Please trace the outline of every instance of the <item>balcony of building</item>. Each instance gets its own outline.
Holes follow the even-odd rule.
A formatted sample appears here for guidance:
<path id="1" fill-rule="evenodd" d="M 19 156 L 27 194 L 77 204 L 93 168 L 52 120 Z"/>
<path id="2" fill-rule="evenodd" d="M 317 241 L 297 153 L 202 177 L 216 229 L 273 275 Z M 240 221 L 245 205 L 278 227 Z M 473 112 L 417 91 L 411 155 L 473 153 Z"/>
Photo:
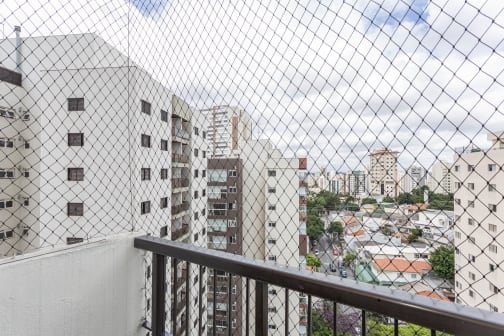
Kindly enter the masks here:
<path id="1" fill-rule="evenodd" d="M 295 325 L 292 318 L 286 318 L 278 328 L 288 331 L 306 324 L 306 331 L 309 336 L 313 327 L 313 316 L 325 306 L 325 314 L 333 314 L 331 326 L 335 332 L 344 333 L 337 320 L 343 318 L 338 307 L 350 307 L 355 318 L 352 334 L 367 335 L 376 324 L 376 315 L 387 317 L 394 335 L 399 335 L 400 326 L 410 322 L 428 329 L 433 336 L 440 332 L 455 335 L 504 335 L 504 323 L 501 314 L 404 292 L 398 289 L 376 286 L 289 267 L 280 267 L 276 264 L 154 237 L 127 234 L 94 242 L 83 243 L 70 247 L 35 252 L 3 260 L 0 264 L 0 281 L 6 290 L 0 292 L 0 300 L 10 304 L 0 306 L 3 327 L 7 335 L 144 335 L 150 331 L 152 336 L 202 334 L 204 329 L 215 325 L 225 330 L 225 335 L 233 335 L 233 324 L 230 313 L 230 285 L 234 276 L 243 278 L 244 312 L 254 312 L 241 321 L 250 335 L 268 335 L 268 288 L 283 288 L 286 299 L 281 316 L 289 317 L 293 309 L 300 312 Z M 188 306 L 193 304 L 185 290 L 172 286 L 173 280 L 166 281 L 166 275 L 172 273 L 175 279 L 180 279 L 179 274 L 187 274 L 187 270 L 178 267 L 180 262 L 210 269 L 208 283 L 216 282 L 218 290 L 206 293 L 201 285 L 197 288 L 198 308 L 193 310 L 199 313 L 197 323 L 189 322 Z M 145 257 L 152 252 L 152 264 L 146 274 Z M 202 307 L 207 297 L 218 303 L 207 308 Z M 295 304 L 288 301 L 292 294 L 299 298 Z M 172 312 L 167 310 L 166 300 L 171 300 Z M 25 274 L 37 274 L 37 282 Z M 150 307 L 146 316 L 146 305 Z M 86 274 L 85 282 L 81 274 Z M 208 316 L 208 324 L 203 323 Z"/>
<path id="2" fill-rule="evenodd" d="M 171 178 L 172 188 L 185 188 L 189 187 L 189 179 L 187 178 L 180 178 L 176 177 L 178 178 Z"/>
<path id="3" fill-rule="evenodd" d="M 171 234 L 172 240 L 178 240 L 180 239 L 189 233 L 189 224 L 185 223 L 183 223 L 181 227 L 176 228 L 172 229 L 172 236 Z"/>
<path id="4" fill-rule="evenodd" d="M 185 201 L 178 204 L 172 204 L 171 209 L 172 215 L 177 215 L 187 211 L 190 207 L 190 202 Z"/>
<path id="5" fill-rule="evenodd" d="M 179 154 L 173 153 L 172 156 L 172 161 L 173 163 L 177 163 L 188 164 L 190 159 L 189 155 L 183 154 Z"/>

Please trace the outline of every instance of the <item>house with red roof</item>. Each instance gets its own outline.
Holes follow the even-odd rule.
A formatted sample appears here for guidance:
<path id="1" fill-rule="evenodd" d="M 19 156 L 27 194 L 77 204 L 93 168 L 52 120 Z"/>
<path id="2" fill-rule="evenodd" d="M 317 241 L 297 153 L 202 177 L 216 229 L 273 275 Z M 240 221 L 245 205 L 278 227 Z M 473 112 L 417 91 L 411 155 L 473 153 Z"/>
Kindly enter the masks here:
<path id="1" fill-rule="evenodd" d="M 369 265 L 369 269 L 375 282 L 381 285 L 393 285 L 398 286 L 417 281 L 421 279 L 424 274 L 431 270 L 431 266 L 429 262 L 424 260 L 408 260 L 400 258 L 396 258 L 394 259 L 374 259 Z"/>

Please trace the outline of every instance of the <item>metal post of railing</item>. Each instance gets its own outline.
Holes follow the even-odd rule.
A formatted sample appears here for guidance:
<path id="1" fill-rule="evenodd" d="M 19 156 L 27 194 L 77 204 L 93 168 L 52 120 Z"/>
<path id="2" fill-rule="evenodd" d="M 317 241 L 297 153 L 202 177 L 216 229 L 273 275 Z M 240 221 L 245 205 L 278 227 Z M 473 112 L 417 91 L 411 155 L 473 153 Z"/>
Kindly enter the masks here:
<path id="1" fill-rule="evenodd" d="M 227 314 L 228 320 L 228 335 L 231 336 L 232 336 L 232 326 L 231 311 L 232 302 L 231 298 L 232 288 L 232 274 L 230 273 L 228 273 L 228 305 Z"/>
<path id="2" fill-rule="evenodd" d="M 198 298 L 198 335 L 202 334 L 202 299 L 203 281 L 202 283 L 203 277 L 203 266 L 199 265 L 199 269 Z"/>
<path id="3" fill-rule="evenodd" d="M 213 269 L 213 304 L 212 315 L 213 322 L 212 320 L 213 329 L 213 333 L 212 331 L 213 336 L 216 336 L 216 310 L 217 300 L 216 296 L 217 288 L 217 283 L 216 276 L 217 270 L 215 269 Z"/>
<path id="4" fill-rule="evenodd" d="M 256 296 L 255 319 L 255 335 L 258 336 L 267 335 L 268 327 L 268 287 L 267 283 L 256 280 Z"/>
<path id="5" fill-rule="evenodd" d="M 285 315 L 284 319 L 285 323 L 285 335 L 289 335 L 289 290 L 287 289 L 285 289 Z"/>
<path id="6" fill-rule="evenodd" d="M 173 305 L 171 313 L 172 317 L 172 334 L 176 336 L 177 316 L 177 285 L 178 271 L 177 269 L 178 265 L 178 260 L 175 258 L 173 258 L 173 289 L 172 293 L 173 301 Z"/>
<path id="7" fill-rule="evenodd" d="M 312 311 L 312 299 L 311 295 L 308 295 L 308 302 L 307 321 L 307 336 L 311 336 L 312 334 L 312 315 L 311 317 Z"/>
<path id="8" fill-rule="evenodd" d="M 160 336 L 164 335 L 165 319 L 165 307 L 166 303 L 165 298 L 166 292 L 165 288 L 166 284 L 166 257 L 159 254 L 153 253 L 152 299 L 152 336 Z"/>
<path id="9" fill-rule="evenodd" d="M 185 302 L 186 308 L 185 319 L 185 323 L 186 335 L 189 335 L 189 326 L 190 328 L 189 320 L 190 308 L 189 310 L 190 304 L 190 275 L 190 262 L 186 262 L 185 277 L 186 275 L 186 286 L 185 290 L 186 290 Z"/>
<path id="10" fill-rule="evenodd" d="M 394 319 L 394 336 L 399 336 L 398 321 L 398 319 Z"/>
<path id="11" fill-rule="evenodd" d="M 336 336 L 337 334 L 337 303 L 335 302 L 333 302 L 333 336 Z"/>
<path id="12" fill-rule="evenodd" d="M 249 317 L 249 313 L 247 313 L 251 310 L 249 309 L 250 305 L 250 279 L 248 278 L 246 278 L 246 292 L 245 296 L 246 300 L 245 315 L 245 324 L 246 322 L 245 331 L 245 336 L 249 336 L 249 328 L 250 324 Z"/>
<path id="13" fill-rule="evenodd" d="M 366 336 L 366 311 L 364 310 L 362 310 L 361 315 L 361 334 L 362 336 Z"/>

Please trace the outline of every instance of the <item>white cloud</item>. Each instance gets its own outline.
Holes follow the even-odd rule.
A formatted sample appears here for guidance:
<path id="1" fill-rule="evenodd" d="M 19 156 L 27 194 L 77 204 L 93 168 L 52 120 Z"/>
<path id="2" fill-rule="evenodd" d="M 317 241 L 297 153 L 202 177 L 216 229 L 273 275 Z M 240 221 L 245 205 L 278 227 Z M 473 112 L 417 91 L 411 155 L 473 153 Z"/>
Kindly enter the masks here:
<path id="1" fill-rule="evenodd" d="M 504 121 L 502 111 L 504 78 L 501 70 L 503 62 L 504 2 L 488 1 L 483 5 L 478 1 L 447 0 L 417 1 L 330 1 L 274 2 L 266 6 L 258 0 L 216 2 L 195 0 L 171 1 L 155 15 L 144 16 L 137 8 L 121 0 L 26 2 L 20 5 L 14 0 L 0 2 L 0 13 L 11 13 L 1 19 L 6 33 L 14 24 L 22 24 L 24 35 L 62 34 L 94 31 L 125 53 L 159 80 L 197 107 L 221 104 L 240 105 L 251 114 L 256 125 L 255 135 L 269 138 L 287 153 L 308 152 L 312 164 L 331 164 L 336 169 L 357 168 L 367 163 L 367 151 L 386 145 L 402 151 L 399 161 L 405 167 L 416 161 L 427 167 L 438 157 L 449 159 L 453 148 L 473 142 L 485 147 L 484 133 Z"/>

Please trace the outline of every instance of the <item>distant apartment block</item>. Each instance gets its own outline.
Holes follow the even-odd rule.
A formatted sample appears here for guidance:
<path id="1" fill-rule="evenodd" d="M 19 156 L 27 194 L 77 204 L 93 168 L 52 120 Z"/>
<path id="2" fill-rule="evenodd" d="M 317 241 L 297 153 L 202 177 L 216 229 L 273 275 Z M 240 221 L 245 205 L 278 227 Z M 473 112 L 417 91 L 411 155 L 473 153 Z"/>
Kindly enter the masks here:
<path id="1" fill-rule="evenodd" d="M 504 256 L 503 250 L 504 242 L 504 230 L 503 221 L 504 205 L 502 201 L 504 193 L 504 132 L 489 133 L 488 139 L 493 145 L 488 151 L 476 151 L 463 153 L 457 156 L 453 169 L 455 189 L 454 198 L 455 202 L 454 209 L 455 224 L 454 233 L 454 244 L 456 248 L 455 259 L 455 289 L 457 302 L 476 307 L 498 312 L 504 312 L 504 295 L 502 291 L 502 287 Z"/>
<path id="2" fill-rule="evenodd" d="M 206 122 L 207 128 L 206 133 L 206 137 L 209 147 L 209 158 L 228 157 L 236 151 L 242 148 L 244 144 L 252 138 L 252 125 L 249 114 L 242 109 L 226 105 L 224 106 L 217 106 L 200 111 L 206 115 Z"/>
<path id="3" fill-rule="evenodd" d="M 445 161 L 438 161 L 432 166 L 429 178 L 428 183 L 429 190 L 435 193 L 443 194 L 454 193 L 454 184 L 452 167 L 453 163 Z"/>
<path id="4" fill-rule="evenodd" d="M 396 197 L 398 193 L 398 182 L 397 159 L 399 152 L 390 150 L 386 148 L 372 151 L 369 155 L 370 162 L 369 163 L 369 172 L 370 194 L 376 196 L 383 196 Z"/>

